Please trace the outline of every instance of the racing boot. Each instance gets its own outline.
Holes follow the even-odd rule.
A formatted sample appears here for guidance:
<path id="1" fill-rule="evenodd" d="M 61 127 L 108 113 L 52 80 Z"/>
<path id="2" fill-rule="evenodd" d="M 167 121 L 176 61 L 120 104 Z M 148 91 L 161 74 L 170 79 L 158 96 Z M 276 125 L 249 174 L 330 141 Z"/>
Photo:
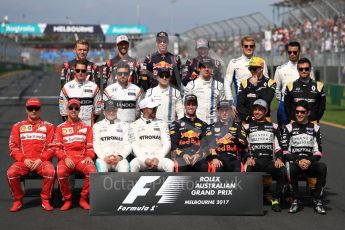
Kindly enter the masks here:
<path id="1" fill-rule="evenodd" d="M 321 200 L 319 198 L 318 200 L 314 200 L 314 211 L 319 214 L 326 214 L 326 211 Z"/>
<path id="2" fill-rule="evenodd" d="M 44 210 L 47 211 L 52 211 L 53 209 L 53 208 L 50 204 L 49 200 L 43 199 L 41 200 L 42 204 L 41 205 Z"/>
<path id="3" fill-rule="evenodd" d="M 64 204 L 60 209 L 61 211 L 65 211 L 69 210 L 72 206 L 72 200 L 68 199 L 70 200 L 66 200 Z"/>
<path id="4" fill-rule="evenodd" d="M 276 199 L 272 199 L 271 202 L 272 203 L 271 208 L 274 212 L 281 212 L 282 210 L 280 206 L 279 201 Z"/>
<path id="5" fill-rule="evenodd" d="M 291 213 L 296 213 L 298 212 L 300 208 L 299 201 L 296 199 L 294 199 L 290 207 L 288 212 Z"/>
<path id="6" fill-rule="evenodd" d="M 16 212 L 20 210 L 23 206 L 23 204 L 21 200 L 15 200 L 12 205 L 12 206 L 9 210 L 12 212 Z"/>
<path id="7" fill-rule="evenodd" d="M 85 198 L 80 198 L 79 204 L 82 208 L 86 210 L 90 210 L 90 206 L 88 202 Z"/>

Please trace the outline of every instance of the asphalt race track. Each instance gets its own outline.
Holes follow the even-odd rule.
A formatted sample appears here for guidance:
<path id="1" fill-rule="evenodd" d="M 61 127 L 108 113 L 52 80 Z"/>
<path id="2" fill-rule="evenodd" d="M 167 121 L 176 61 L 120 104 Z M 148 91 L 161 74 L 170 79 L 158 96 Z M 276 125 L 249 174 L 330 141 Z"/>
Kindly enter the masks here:
<path id="1" fill-rule="evenodd" d="M 58 209 L 59 205 L 56 198 L 53 203 L 56 209 L 49 213 L 42 210 L 39 197 L 24 198 L 25 208 L 16 214 L 8 211 L 12 201 L 6 178 L 6 171 L 13 162 L 8 153 L 8 138 L 12 124 L 25 118 L 24 101 L 29 96 L 37 96 L 42 97 L 43 105 L 42 117 L 56 125 L 61 122 L 58 111 L 59 78 L 57 74 L 37 71 L 20 73 L 13 76 L 0 78 L 0 147 L 1 151 L 0 168 L 0 228 L 5 230 L 10 229 L 84 229 L 122 229 L 162 229 L 166 230 L 175 229 L 248 229 L 253 230 L 266 229 L 291 229 L 295 230 L 304 229 L 322 230 L 327 229 L 344 229 L 345 223 L 345 151 L 345 130 L 326 126 L 322 126 L 323 140 L 324 161 L 328 166 L 328 172 L 326 194 L 327 214 L 323 216 L 315 214 L 311 207 L 305 207 L 303 211 L 293 215 L 289 214 L 285 208 L 282 213 L 274 213 L 267 204 L 264 208 L 266 212 L 264 216 L 172 216 L 89 216 L 88 212 L 81 209 L 76 202 L 71 210 L 67 212 L 63 212 Z"/>

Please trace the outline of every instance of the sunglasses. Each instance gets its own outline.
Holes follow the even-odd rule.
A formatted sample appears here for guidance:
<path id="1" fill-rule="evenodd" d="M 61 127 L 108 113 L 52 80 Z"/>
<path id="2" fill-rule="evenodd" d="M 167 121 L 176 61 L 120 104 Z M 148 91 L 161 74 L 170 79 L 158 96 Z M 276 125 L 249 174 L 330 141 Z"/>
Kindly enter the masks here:
<path id="1" fill-rule="evenodd" d="M 117 75 L 120 76 L 129 76 L 130 72 L 117 72 Z"/>
<path id="2" fill-rule="evenodd" d="M 290 56 L 292 54 L 297 55 L 298 53 L 298 51 L 287 51 Z"/>
<path id="3" fill-rule="evenodd" d="M 75 111 L 79 111 L 80 109 L 80 107 L 70 106 L 72 107 L 67 108 L 71 111 L 74 110 Z"/>
<path id="4" fill-rule="evenodd" d="M 302 114 L 302 115 L 307 113 L 307 111 L 303 110 L 295 110 L 297 111 L 294 113 L 298 114 Z"/>
<path id="5" fill-rule="evenodd" d="M 156 42 L 159 43 L 164 43 L 166 44 L 170 41 L 168 39 L 156 39 Z"/>
<path id="6" fill-rule="evenodd" d="M 87 70 L 85 69 L 75 69 L 76 73 L 81 73 L 79 72 L 83 73 L 86 73 Z"/>
<path id="7" fill-rule="evenodd" d="M 38 111 L 40 110 L 40 107 L 33 106 L 29 106 L 28 108 L 27 106 L 27 109 L 29 112 Z"/>
<path id="8" fill-rule="evenodd" d="M 248 67 L 248 70 L 251 72 L 255 72 L 261 67 Z"/>
<path id="9" fill-rule="evenodd" d="M 169 75 L 163 74 L 165 75 L 159 75 L 159 77 L 163 79 L 167 79 L 170 78 L 170 75 Z"/>
<path id="10" fill-rule="evenodd" d="M 298 71 L 301 72 L 306 71 L 304 72 L 309 72 L 310 71 L 310 67 L 305 67 L 307 68 L 298 68 Z"/>
<path id="11" fill-rule="evenodd" d="M 255 48 L 255 45 L 243 45 L 243 47 L 247 49 L 250 48 Z"/>

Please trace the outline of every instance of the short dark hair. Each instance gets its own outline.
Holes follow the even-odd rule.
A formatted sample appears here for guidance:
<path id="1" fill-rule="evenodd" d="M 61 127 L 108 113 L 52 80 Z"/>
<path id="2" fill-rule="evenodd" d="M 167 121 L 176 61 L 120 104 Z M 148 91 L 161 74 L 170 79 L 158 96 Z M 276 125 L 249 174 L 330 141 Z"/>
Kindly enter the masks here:
<path id="1" fill-rule="evenodd" d="M 188 94 L 190 95 L 186 95 L 184 99 L 184 105 L 188 105 L 186 104 L 190 101 L 192 101 L 196 103 L 196 105 L 198 105 L 198 101 L 197 96 L 193 94 Z"/>
<path id="2" fill-rule="evenodd" d="M 127 61 L 121 60 L 117 63 L 116 69 L 117 67 L 117 69 L 121 68 L 125 68 L 129 70 L 130 70 L 130 67 Z"/>
<path id="3" fill-rule="evenodd" d="M 88 64 L 86 60 L 77 60 L 75 64 L 75 68 L 79 63 L 79 65 L 83 65 L 87 67 Z"/>
<path id="4" fill-rule="evenodd" d="M 292 47 L 298 47 L 299 52 L 301 50 L 300 46 L 301 47 L 299 42 L 295 41 L 292 41 L 288 43 L 288 48 L 289 46 Z"/>
<path id="5" fill-rule="evenodd" d="M 304 58 L 300 58 L 297 63 L 297 67 L 299 64 L 308 63 L 310 68 L 312 67 L 311 62 L 308 58 L 302 57 Z"/>
<path id="6" fill-rule="evenodd" d="M 296 101 L 295 108 L 299 107 L 299 106 L 304 108 L 308 111 L 310 111 L 310 106 L 308 102 L 309 101 L 303 100 L 301 100 L 297 102 Z"/>

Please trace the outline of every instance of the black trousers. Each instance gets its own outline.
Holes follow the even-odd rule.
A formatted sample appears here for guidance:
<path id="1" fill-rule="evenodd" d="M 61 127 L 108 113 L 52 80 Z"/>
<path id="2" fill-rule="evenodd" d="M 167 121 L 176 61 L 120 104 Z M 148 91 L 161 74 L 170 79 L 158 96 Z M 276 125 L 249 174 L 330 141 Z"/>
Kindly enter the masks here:
<path id="1" fill-rule="evenodd" d="M 276 168 L 273 161 L 270 159 L 255 159 L 255 165 L 253 166 L 247 166 L 246 172 L 265 172 L 271 175 L 272 175 L 273 179 L 276 180 L 276 189 L 274 195 L 273 193 L 274 198 L 278 199 L 281 197 L 283 190 L 284 186 L 287 182 L 287 171 L 285 167 L 284 166 L 280 168 Z"/>
<path id="2" fill-rule="evenodd" d="M 241 162 L 233 156 L 228 154 L 220 154 L 219 153 L 218 158 L 223 164 L 223 166 L 216 168 L 216 172 L 240 172 L 241 170 Z"/>
<path id="3" fill-rule="evenodd" d="M 314 198 L 316 199 L 320 199 L 322 198 L 323 190 L 324 187 L 326 182 L 327 171 L 327 167 L 325 163 L 319 162 L 313 162 L 309 167 L 307 170 L 302 170 L 297 163 L 293 162 L 290 162 L 290 173 L 291 183 L 293 190 L 292 194 L 294 198 L 298 199 L 299 198 L 299 194 L 298 181 L 300 175 L 306 175 L 310 177 L 314 177 L 317 178 L 316 188 L 316 192 L 314 194 Z"/>

